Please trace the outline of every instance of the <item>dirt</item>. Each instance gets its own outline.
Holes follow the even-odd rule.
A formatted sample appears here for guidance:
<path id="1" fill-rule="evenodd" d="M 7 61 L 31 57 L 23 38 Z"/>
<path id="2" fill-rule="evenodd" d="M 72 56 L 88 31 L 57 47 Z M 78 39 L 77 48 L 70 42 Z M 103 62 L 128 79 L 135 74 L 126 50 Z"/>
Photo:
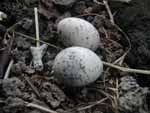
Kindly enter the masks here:
<path id="1" fill-rule="evenodd" d="M 120 11 L 117 16 L 119 17 L 117 19 L 120 24 L 126 31 L 129 37 L 132 44 L 132 48 L 128 55 L 127 59 L 126 57 L 126 62 L 133 68 L 145 69 L 149 69 L 150 65 L 149 66 L 150 56 L 150 47 L 149 43 L 150 39 L 149 37 L 150 33 L 149 27 L 150 27 L 150 7 L 149 9 L 150 2 L 149 0 L 145 0 L 142 2 L 138 0 L 133 0 L 130 5 L 123 10 Z M 142 87 L 143 86 L 150 86 L 149 83 L 149 77 L 143 75 L 142 77 L 140 76 L 138 80 Z"/>
<path id="2" fill-rule="evenodd" d="M 61 113 L 116 113 L 120 112 L 127 113 L 150 113 L 149 106 L 149 87 L 150 77 L 147 75 L 139 75 L 131 74 L 112 69 L 104 68 L 104 79 L 100 78 L 94 83 L 84 87 L 78 88 L 74 88 L 66 87 L 55 78 L 51 72 L 54 58 L 60 50 L 65 48 L 60 41 L 57 32 L 57 23 L 62 19 L 68 17 L 77 17 L 85 19 L 94 25 L 97 29 L 101 37 L 101 42 L 102 42 L 96 52 L 98 56 L 102 58 L 102 60 L 109 62 L 113 62 L 123 55 L 129 47 L 128 41 L 125 37 L 111 22 L 107 11 L 104 5 L 100 5 L 90 0 L 72 0 L 71 5 L 63 6 L 59 4 L 55 4 L 50 0 L 12 0 L 11 2 L 8 0 L 0 0 L 0 10 L 7 14 L 8 18 L 0 22 L 0 55 L 3 55 L 3 48 L 11 47 L 11 53 L 9 56 L 15 60 L 11 70 L 10 74 L 8 79 L 2 79 L 4 71 L 8 65 L 6 62 L 8 56 L 4 55 L 4 60 L 3 60 L 5 67 L 0 64 L 0 75 L 2 76 L 0 80 L 0 113 L 16 113 L 20 112 L 25 113 L 45 113 L 45 111 L 35 108 L 27 106 L 27 103 L 33 103 Z M 132 0 L 129 4 L 114 2 L 110 2 L 110 6 L 115 15 L 114 16 L 115 21 L 129 37 L 131 44 L 131 49 L 123 62 L 123 66 L 128 66 L 132 68 L 145 69 L 150 69 L 150 48 L 149 39 L 150 29 L 150 7 L 149 9 L 150 1 L 148 0 Z M 39 8 L 39 23 L 40 39 L 46 42 L 50 43 L 48 49 L 43 58 L 44 69 L 42 72 L 38 72 L 33 68 L 32 61 L 32 56 L 29 48 L 36 45 L 34 40 L 30 38 L 35 36 L 34 6 Z"/>

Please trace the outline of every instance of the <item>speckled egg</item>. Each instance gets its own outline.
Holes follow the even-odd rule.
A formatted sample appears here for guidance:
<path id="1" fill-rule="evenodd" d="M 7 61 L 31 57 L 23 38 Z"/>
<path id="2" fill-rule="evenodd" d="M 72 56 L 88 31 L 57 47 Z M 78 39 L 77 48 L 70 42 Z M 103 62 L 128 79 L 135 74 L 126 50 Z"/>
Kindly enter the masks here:
<path id="1" fill-rule="evenodd" d="M 68 17 L 70 18 L 66 18 L 60 21 L 57 26 L 58 32 L 59 35 L 64 46 L 68 46 L 66 47 L 73 46 L 79 46 L 91 49 L 91 50 L 95 50 L 99 47 L 100 43 L 100 38 L 99 34 L 97 30 L 92 24 L 85 20 L 78 18 L 72 17 Z"/>
<path id="2" fill-rule="evenodd" d="M 103 69 L 103 65 L 101 60 L 94 52 L 89 49 L 81 47 L 69 47 L 69 48 L 62 50 L 56 57 L 54 61 L 53 68 L 54 73 L 55 77 L 66 85 L 69 86 L 84 86 L 89 84 L 95 81 L 102 73 Z"/>

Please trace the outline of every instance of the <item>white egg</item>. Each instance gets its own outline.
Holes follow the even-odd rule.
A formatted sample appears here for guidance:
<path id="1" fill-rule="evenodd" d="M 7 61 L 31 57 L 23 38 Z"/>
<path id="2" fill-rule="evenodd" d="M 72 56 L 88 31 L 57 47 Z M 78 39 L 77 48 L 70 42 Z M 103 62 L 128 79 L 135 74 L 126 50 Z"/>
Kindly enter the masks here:
<path id="1" fill-rule="evenodd" d="M 98 32 L 94 26 L 92 24 L 85 20 L 78 18 L 72 17 L 68 17 L 70 18 L 66 18 L 60 21 L 57 26 L 58 32 L 62 42 L 64 46 L 68 46 L 66 47 L 73 46 L 79 46 L 91 49 L 91 50 L 95 50 L 99 47 L 100 43 L 100 37 Z"/>
<path id="2" fill-rule="evenodd" d="M 81 47 L 69 47 L 69 48 L 62 50 L 56 57 L 54 61 L 53 67 L 54 75 L 55 77 L 66 85 L 69 86 L 84 86 L 89 84 L 93 82 L 98 79 L 98 77 L 102 74 L 103 70 L 103 65 L 101 60 L 94 52 L 89 49 Z"/>

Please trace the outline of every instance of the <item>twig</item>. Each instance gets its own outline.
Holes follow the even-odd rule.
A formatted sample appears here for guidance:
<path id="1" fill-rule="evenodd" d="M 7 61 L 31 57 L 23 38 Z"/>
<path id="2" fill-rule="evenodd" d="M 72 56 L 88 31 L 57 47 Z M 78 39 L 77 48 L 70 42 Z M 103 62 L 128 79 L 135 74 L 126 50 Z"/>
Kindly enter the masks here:
<path id="1" fill-rule="evenodd" d="M 114 62 L 113 64 L 117 64 L 122 65 L 123 62 L 125 58 L 129 51 L 129 48 L 124 54 L 115 61 Z"/>
<path id="2" fill-rule="evenodd" d="M 15 31 L 14 33 L 21 36 L 26 38 L 29 39 L 36 41 L 37 40 L 33 37 L 26 35 L 22 33 L 18 32 Z M 62 48 L 56 46 L 47 42 L 40 40 L 38 41 L 45 44 L 47 44 L 49 46 L 59 50 L 62 50 Z"/>
<path id="3" fill-rule="evenodd" d="M 108 1 L 107 0 L 103 0 L 103 2 L 105 6 L 109 16 L 110 18 L 110 22 L 111 20 L 112 25 L 115 25 L 115 21 L 114 20 L 113 15 L 108 4 Z"/>
<path id="4" fill-rule="evenodd" d="M 117 101 L 119 98 L 119 81 L 117 77 L 116 79 L 116 95 Z"/>
<path id="5" fill-rule="evenodd" d="M 128 52 L 129 50 L 130 52 L 131 46 L 132 46 L 129 38 L 127 34 L 116 24 L 113 26 L 117 27 L 115 28 L 122 33 L 128 42 L 129 46 Z"/>
<path id="6" fill-rule="evenodd" d="M 97 16 L 101 17 L 102 16 L 96 13 L 85 13 L 87 14 L 83 14 L 75 16 L 75 17 L 79 17 L 90 16 Z"/>
<path id="7" fill-rule="evenodd" d="M 106 90 L 110 90 L 111 91 L 116 92 L 118 89 L 111 87 L 107 87 Z M 101 87 L 97 87 L 95 88 L 102 89 L 103 91 L 104 87 L 102 85 Z"/>
<path id="8" fill-rule="evenodd" d="M 4 76 L 4 79 L 7 79 L 9 77 L 10 71 L 14 62 L 14 60 L 12 59 L 9 64 Z"/>
<path id="9" fill-rule="evenodd" d="M 109 101 L 110 99 L 112 103 L 113 100 L 113 96 L 112 95 L 108 93 L 103 90 L 98 90 L 98 92 L 105 96 L 109 98 Z"/>
<path id="10" fill-rule="evenodd" d="M 28 107 L 35 108 L 42 111 L 49 113 L 59 113 L 48 108 L 44 107 L 43 106 L 32 103 L 25 102 L 25 106 Z"/>
<path id="11" fill-rule="evenodd" d="M 92 1 L 100 5 L 104 5 L 105 4 L 96 0 L 94 0 Z"/>
<path id="12" fill-rule="evenodd" d="M 39 92 L 36 87 L 32 84 L 30 80 L 27 76 L 23 76 L 32 89 L 38 97 L 39 98 L 41 98 L 41 96 Z"/>
<path id="13" fill-rule="evenodd" d="M 108 99 L 108 97 L 104 98 L 98 101 L 94 102 L 91 103 L 93 104 L 87 105 L 88 106 L 78 108 L 77 111 L 85 110 L 93 107 L 99 104 L 100 104 Z"/>
<path id="14" fill-rule="evenodd" d="M 38 13 L 37 8 L 34 8 L 35 19 L 35 23 L 36 33 L 36 46 L 39 47 L 40 46 L 39 39 L 40 39 L 39 36 L 39 28 L 38 17 Z"/>
<path id="15" fill-rule="evenodd" d="M 130 0 L 112 0 L 115 1 L 128 3 L 132 1 Z"/>
<path id="16" fill-rule="evenodd" d="M 107 62 L 103 61 L 103 64 L 110 67 L 120 70 L 126 72 L 132 73 L 136 73 L 141 74 L 150 75 L 150 70 L 134 69 L 128 68 L 115 65 Z"/>
<path id="17" fill-rule="evenodd" d="M 78 111 L 76 112 L 88 109 L 93 107 L 99 104 L 104 104 L 102 103 L 108 99 L 110 98 L 108 97 L 106 97 L 98 101 L 94 102 L 87 103 L 89 104 L 89 105 L 82 107 L 78 107 L 65 111 L 65 113 L 70 113 L 74 111 Z"/>
<path id="18" fill-rule="evenodd" d="M 116 96 L 114 96 L 114 109 L 115 113 L 119 113 L 119 106 L 118 102 L 119 98 L 119 94 L 118 90 L 119 88 L 118 83 L 118 79 L 117 76 L 115 82 L 116 80 L 116 92 L 115 90 Z"/>

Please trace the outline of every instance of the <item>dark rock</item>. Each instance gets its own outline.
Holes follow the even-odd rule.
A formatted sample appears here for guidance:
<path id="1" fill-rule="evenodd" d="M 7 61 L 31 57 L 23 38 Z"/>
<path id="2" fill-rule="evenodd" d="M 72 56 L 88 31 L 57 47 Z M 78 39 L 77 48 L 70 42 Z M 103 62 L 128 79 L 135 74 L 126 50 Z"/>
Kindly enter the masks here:
<path id="1" fill-rule="evenodd" d="M 65 101 L 66 96 L 65 95 L 61 89 L 60 89 L 55 85 L 48 82 L 46 82 L 42 84 L 42 88 L 43 86 L 42 91 L 42 96 L 48 104 L 54 108 L 58 107 L 59 105 L 60 107 L 61 102 Z"/>
<path id="2" fill-rule="evenodd" d="M 17 42 L 17 47 L 24 50 L 27 49 L 29 49 L 31 45 L 30 43 L 26 41 L 26 39 L 20 36 L 16 38 L 15 37 L 16 44 Z"/>
<path id="3" fill-rule="evenodd" d="M 78 14 L 83 14 L 84 10 L 86 9 L 86 5 L 84 1 L 79 1 L 81 2 L 77 2 L 74 7 L 74 12 Z"/>
<path id="4" fill-rule="evenodd" d="M 45 67 L 46 67 L 48 71 L 51 71 L 52 70 L 53 62 L 54 61 L 50 60 L 46 63 Z"/>
<path id="5" fill-rule="evenodd" d="M 21 23 L 23 29 L 24 28 L 26 30 L 30 30 L 31 26 L 33 25 L 33 23 L 32 19 L 26 18 L 25 17 Z"/>
<path id="6" fill-rule="evenodd" d="M 39 1 L 37 0 L 24 0 L 24 3 L 28 6 L 37 2 Z"/>
<path id="7" fill-rule="evenodd" d="M 31 66 L 27 66 L 24 62 L 18 62 L 14 64 L 12 68 L 12 72 L 15 76 L 19 76 L 23 74 L 21 73 L 25 73 L 24 72 L 30 75 L 35 73 L 35 71 Z"/>
<path id="8" fill-rule="evenodd" d="M 0 25 L 0 36 L 3 36 L 4 35 L 6 31 L 6 27 L 1 24 Z M 0 37 L 0 41 L 3 41 L 1 39 Z"/>
<path id="9" fill-rule="evenodd" d="M 39 9 L 39 13 L 41 14 L 48 19 L 57 18 L 59 15 L 59 13 L 52 2 L 52 0 L 41 0 L 41 3 Z"/>
<path id="10" fill-rule="evenodd" d="M 15 78 L 5 79 L 2 81 L 2 87 L 5 93 L 5 95 L 15 97 L 20 97 L 22 95 L 22 91 L 21 90 L 26 86 L 23 84 L 24 83 L 20 81 L 22 80 L 18 80 L 20 79 L 13 77 Z"/>
<path id="11" fill-rule="evenodd" d="M 12 73 L 16 75 L 16 76 L 20 76 L 23 72 L 23 70 L 25 70 L 26 65 L 22 62 L 17 62 L 19 63 L 15 63 L 12 68 Z"/>
<path id="12" fill-rule="evenodd" d="M 121 82 L 119 86 L 120 91 L 119 94 L 120 94 L 119 101 L 119 105 L 122 112 L 133 113 L 149 113 L 148 108 L 148 104 L 146 100 L 147 96 L 150 92 L 147 87 L 143 88 L 139 86 L 134 78 L 130 76 L 126 76 L 121 78 Z"/>
<path id="13" fill-rule="evenodd" d="M 25 57 L 26 57 L 23 52 L 18 50 L 19 49 L 14 49 L 16 50 L 12 50 L 12 55 L 15 61 L 16 60 L 18 62 L 24 62 L 25 64 Z"/>
<path id="14" fill-rule="evenodd" d="M 17 97 L 13 98 L 15 97 L 9 97 L 6 99 L 6 103 L 5 101 L 6 105 L 3 107 L 4 113 L 12 113 L 13 110 L 13 113 L 23 112 L 25 109 L 24 105 L 24 101 L 20 98 L 15 98 Z"/>

